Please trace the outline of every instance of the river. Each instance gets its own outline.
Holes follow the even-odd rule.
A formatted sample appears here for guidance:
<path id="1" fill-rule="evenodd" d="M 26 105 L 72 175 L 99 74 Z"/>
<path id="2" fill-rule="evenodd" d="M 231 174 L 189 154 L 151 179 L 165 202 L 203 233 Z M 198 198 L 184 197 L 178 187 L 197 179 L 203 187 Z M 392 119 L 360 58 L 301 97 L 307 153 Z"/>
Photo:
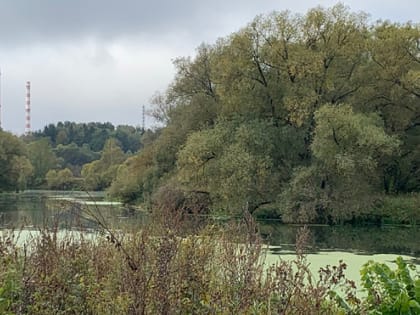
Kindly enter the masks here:
<path id="1" fill-rule="evenodd" d="M 12 229 L 18 229 L 26 233 L 36 233 L 37 228 L 55 226 L 65 230 L 82 228 L 88 232 L 94 232 L 97 226 L 93 220 L 86 220 L 74 215 L 80 205 L 84 205 L 98 213 L 113 227 L 120 228 L 134 228 L 146 219 L 144 215 L 124 207 L 119 203 L 103 202 L 104 193 L 96 193 L 50 191 L 27 191 L 22 193 L 0 194 L 0 230 L 5 231 Z M 420 249 L 420 228 L 405 226 L 335 226 L 313 225 L 310 228 L 310 236 L 308 252 L 308 259 L 314 271 L 327 264 L 337 264 L 338 260 L 343 259 L 348 265 L 347 275 L 352 279 L 357 280 L 359 276 L 359 270 L 362 264 L 371 259 L 392 265 L 392 261 L 400 254 L 407 260 L 419 265 Z M 258 221 L 261 234 L 268 246 L 266 264 L 269 265 L 279 259 L 294 259 L 294 244 L 299 225 L 285 225 L 275 221 Z"/>

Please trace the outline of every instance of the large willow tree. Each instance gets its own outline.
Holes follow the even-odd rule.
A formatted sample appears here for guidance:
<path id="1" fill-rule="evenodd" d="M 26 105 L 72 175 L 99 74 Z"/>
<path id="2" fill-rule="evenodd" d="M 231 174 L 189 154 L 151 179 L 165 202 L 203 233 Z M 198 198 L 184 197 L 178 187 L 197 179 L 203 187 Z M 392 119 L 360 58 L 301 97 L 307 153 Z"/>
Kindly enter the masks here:
<path id="1" fill-rule="evenodd" d="M 110 191 L 126 200 L 158 201 L 153 194 L 163 187 L 180 191 L 185 195 L 206 194 L 210 202 L 207 206 L 214 210 L 238 213 L 244 210 L 257 211 L 264 207 L 278 208 L 283 220 L 320 222 L 346 220 L 363 215 L 385 194 L 418 191 L 420 187 L 420 29 L 418 24 L 382 22 L 370 24 L 365 13 L 353 13 L 339 3 L 331 8 L 314 8 L 303 15 L 281 12 L 256 17 L 249 25 L 212 45 L 204 44 L 199 47 L 194 58 L 178 58 L 175 62 L 177 73 L 167 92 L 156 95 L 154 116 L 166 124 L 155 141 L 120 167 Z"/>

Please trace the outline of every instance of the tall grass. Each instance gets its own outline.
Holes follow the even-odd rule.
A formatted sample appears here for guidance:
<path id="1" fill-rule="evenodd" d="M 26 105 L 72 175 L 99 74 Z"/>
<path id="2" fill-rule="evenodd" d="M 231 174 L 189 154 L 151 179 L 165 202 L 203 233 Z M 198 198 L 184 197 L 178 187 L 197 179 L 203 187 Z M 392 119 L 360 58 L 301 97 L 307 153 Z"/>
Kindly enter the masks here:
<path id="1" fill-rule="evenodd" d="M 354 295 L 355 285 L 344 277 L 345 264 L 341 262 L 337 266 L 321 269 L 318 278 L 311 274 L 304 252 L 304 246 L 308 231 L 301 232 L 297 244 L 297 259 L 291 262 L 281 261 L 270 266 L 264 265 L 264 246 L 259 238 L 257 229 L 251 217 L 246 215 L 242 221 L 220 224 L 185 221 L 182 216 L 162 209 L 150 223 L 137 231 L 122 232 L 109 229 L 100 214 L 90 213 L 91 217 L 99 222 L 104 232 L 94 239 L 69 233 L 65 236 L 59 236 L 57 229 L 41 229 L 39 236 L 33 238 L 25 246 L 19 246 L 14 233 L 4 233 L 0 240 L 0 314 L 334 314 L 360 310 L 360 302 Z M 332 292 L 338 288 L 344 288 L 341 295 Z"/>

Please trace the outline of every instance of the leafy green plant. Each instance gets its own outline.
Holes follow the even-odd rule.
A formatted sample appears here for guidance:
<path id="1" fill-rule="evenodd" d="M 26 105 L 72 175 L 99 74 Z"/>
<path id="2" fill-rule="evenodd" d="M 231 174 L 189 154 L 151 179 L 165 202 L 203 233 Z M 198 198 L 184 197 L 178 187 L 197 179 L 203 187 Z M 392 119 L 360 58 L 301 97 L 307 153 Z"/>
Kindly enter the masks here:
<path id="1" fill-rule="evenodd" d="M 12 309 L 17 308 L 23 298 L 22 283 L 22 267 L 23 269 L 22 261 L 24 261 L 25 255 L 18 255 L 16 243 L 17 243 L 17 238 L 14 232 L 12 231 L 9 233 L 3 232 L 0 236 L 0 314 L 14 314 L 9 311 Z"/>
<path id="2" fill-rule="evenodd" d="M 367 293 L 367 298 L 363 301 L 370 314 L 406 314 L 404 315 L 420 314 L 420 282 L 419 275 L 415 266 L 408 264 L 399 256 L 396 260 L 396 269 L 392 270 L 387 264 L 371 261 L 367 262 L 361 269 L 361 278 L 363 287 Z"/>

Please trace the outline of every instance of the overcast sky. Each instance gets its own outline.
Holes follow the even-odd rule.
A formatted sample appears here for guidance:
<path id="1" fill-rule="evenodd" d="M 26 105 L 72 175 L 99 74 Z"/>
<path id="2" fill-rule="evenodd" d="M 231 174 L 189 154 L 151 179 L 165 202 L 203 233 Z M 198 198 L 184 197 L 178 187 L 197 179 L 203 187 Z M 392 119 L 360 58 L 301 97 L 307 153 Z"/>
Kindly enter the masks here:
<path id="1" fill-rule="evenodd" d="M 325 7 L 333 6 L 337 1 L 288 0 L 215 0 L 211 1 L 189 0 L 0 0 L 0 54 L 1 82 L 1 124 L 3 129 L 19 134 L 24 133 L 25 83 L 31 81 L 32 130 L 42 129 L 46 124 L 66 121 L 87 122 L 91 121 L 110 122 L 116 125 L 120 124 L 141 125 L 142 105 L 147 105 L 155 91 L 164 91 L 174 76 L 173 58 L 194 55 L 195 48 L 202 42 L 213 43 L 217 38 L 226 36 L 244 26 L 258 14 L 286 10 L 302 14 L 319 4 Z M 342 2 L 350 7 L 352 11 L 363 11 L 370 14 L 371 20 L 384 19 L 402 22 L 408 21 L 419 22 L 420 0 L 348 0 Z M 147 119 L 146 123 L 149 127 L 153 123 Z"/>

